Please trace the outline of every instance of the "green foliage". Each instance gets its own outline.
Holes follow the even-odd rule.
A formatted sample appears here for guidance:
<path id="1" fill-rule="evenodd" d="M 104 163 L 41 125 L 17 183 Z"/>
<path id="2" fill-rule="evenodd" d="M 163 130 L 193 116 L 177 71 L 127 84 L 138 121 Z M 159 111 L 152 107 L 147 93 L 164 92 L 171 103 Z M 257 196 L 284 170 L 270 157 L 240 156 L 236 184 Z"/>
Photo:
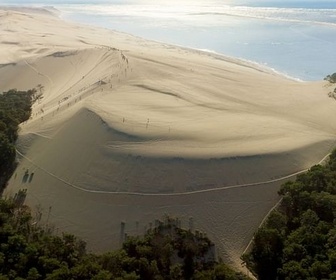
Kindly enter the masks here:
<path id="1" fill-rule="evenodd" d="M 325 77 L 325 81 L 326 80 L 332 83 L 336 83 L 336 73 L 331 74 L 333 75 L 329 75 Z"/>
<path id="2" fill-rule="evenodd" d="M 92 279 L 99 275 L 103 275 L 104 271 L 101 266 L 97 261 L 97 257 L 87 254 L 85 250 L 85 243 L 72 235 L 64 234 L 61 236 L 53 236 L 43 229 L 35 225 L 30 224 L 32 220 L 28 208 L 19 206 L 14 201 L 8 200 L 0 200 L 1 227 L 0 228 L 0 264 L 0 274 L 5 277 L 6 276 L 10 279 L 18 278 L 35 280 L 40 279 Z M 27 229 L 24 231 L 20 230 L 23 228 Z"/>
<path id="3" fill-rule="evenodd" d="M 214 256 L 214 245 L 207 237 L 200 233 L 194 234 L 190 231 L 184 230 L 178 227 L 176 221 L 168 218 L 164 223 L 160 223 L 157 227 L 150 231 L 143 237 L 130 237 L 124 243 L 122 249 L 116 252 L 107 253 L 100 257 L 100 262 L 105 270 L 110 271 L 115 279 L 124 279 L 128 275 L 135 272 L 138 279 L 172 279 L 248 279 L 221 263 L 216 262 Z"/>
<path id="4" fill-rule="evenodd" d="M 336 149 L 330 156 L 329 162 L 325 166 L 318 165 L 313 167 L 306 173 L 297 177 L 296 182 L 288 182 L 283 185 L 278 193 L 284 197 L 280 207 L 271 214 L 266 222 L 255 234 L 253 247 L 250 253 L 243 256 L 244 261 L 259 279 L 335 279 L 336 267 L 336 156 Z"/>
<path id="5" fill-rule="evenodd" d="M 21 91 L 11 90 L 0 95 L 0 191 L 4 188 L 7 181 L 12 174 L 15 166 L 15 151 L 14 144 L 18 136 L 18 128 L 19 124 L 29 119 L 31 112 L 32 103 L 36 95 L 36 90 Z"/>
<path id="6" fill-rule="evenodd" d="M 22 279 L 37 280 L 42 279 L 53 280 L 70 279 L 75 280 L 90 279 L 95 280 L 124 279 L 135 280 L 146 279 L 150 280 L 205 279 L 217 280 L 215 279 L 243 280 L 247 278 L 239 273 L 235 272 L 227 266 L 215 261 L 213 253 L 213 243 L 203 234 L 195 234 L 177 227 L 173 220 L 169 220 L 168 224 L 161 224 L 157 227 L 149 231 L 142 237 L 129 237 L 124 243 L 122 249 L 100 255 L 87 254 L 85 243 L 73 235 L 65 234 L 58 236 L 51 235 L 49 231 L 36 225 L 33 221 L 28 208 L 17 203 L 13 200 L 0 200 L 0 279 Z M 318 266 L 315 271 L 319 272 Z"/>

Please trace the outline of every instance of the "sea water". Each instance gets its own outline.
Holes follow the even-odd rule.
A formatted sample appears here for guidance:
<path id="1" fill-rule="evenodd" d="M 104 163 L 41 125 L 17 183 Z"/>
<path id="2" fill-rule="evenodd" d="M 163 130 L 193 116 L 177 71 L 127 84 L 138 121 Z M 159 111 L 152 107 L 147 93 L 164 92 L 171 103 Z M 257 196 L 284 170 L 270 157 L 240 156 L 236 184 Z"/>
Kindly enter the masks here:
<path id="1" fill-rule="evenodd" d="M 286 0 L 279 1 L 259 0 L 170 0 L 133 0 L 124 1 L 120 0 L 102 1 L 26 1 L 0 2 L 0 4 L 52 5 L 61 11 L 61 17 L 67 20 L 103 27 L 128 33 L 149 39 L 177 45 L 205 50 L 256 62 L 293 78 L 303 80 L 322 80 L 326 75 L 336 72 L 336 1 L 309 1 L 298 0 L 294 1 Z"/>

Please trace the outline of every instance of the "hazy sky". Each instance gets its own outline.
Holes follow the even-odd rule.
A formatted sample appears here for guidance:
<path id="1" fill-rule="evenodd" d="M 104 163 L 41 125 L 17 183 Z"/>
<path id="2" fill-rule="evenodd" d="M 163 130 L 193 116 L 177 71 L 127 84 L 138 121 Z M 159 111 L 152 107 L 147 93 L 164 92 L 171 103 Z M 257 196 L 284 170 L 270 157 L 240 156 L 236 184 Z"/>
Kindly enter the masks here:
<path id="1" fill-rule="evenodd" d="M 215 4 L 243 5 L 252 6 L 265 6 L 286 7 L 287 5 L 293 7 L 303 7 L 307 6 L 312 7 L 327 7 L 332 8 L 336 7 L 336 0 L 93 0 L 89 1 L 79 0 L 0 0 L 0 4 L 15 4 L 13 5 L 22 4 L 57 5 L 64 4 L 112 4 L 116 3 L 120 4 L 124 3 L 125 4 L 129 3 L 136 4 L 144 4 L 167 5 L 176 5 L 180 4 L 187 5 L 189 4 L 194 5 L 200 5 Z"/>

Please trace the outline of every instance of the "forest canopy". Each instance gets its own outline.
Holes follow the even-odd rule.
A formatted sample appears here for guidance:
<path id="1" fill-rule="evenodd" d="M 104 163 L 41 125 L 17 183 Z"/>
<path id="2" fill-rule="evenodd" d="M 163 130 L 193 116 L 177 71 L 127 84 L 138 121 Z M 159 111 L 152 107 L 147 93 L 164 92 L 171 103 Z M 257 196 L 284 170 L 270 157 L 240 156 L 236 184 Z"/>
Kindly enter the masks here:
<path id="1" fill-rule="evenodd" d="M 60 236 L 53 235 L 49 229 L 43 226 L 39 226 L 33 219 L 28 207 L 21 204 L 19 200 L 6 200 L 0 199 L 0 280 L 17 279 L 36 280 L 40 279 L 55 280 L 71 279 L 76 280 L 88 279 L 99 280 L 117 279 L 175 280 L 185 279 L 214 280 L 218 279 L 239 280 L 249 279 L 241 274 L 234 271 L 223 263 L 214 259 L 214 244 L 203 234 L 182 229 L 177 226 L 176 220 L 168 218 L 156 227 L 150 230 L 143 237 L 128 237 L 120 250 L 110 252 L 100 255 L 87 253 L 85 242 L 73 235 L 64 233 Z"/>
<path id="2" fill-rule="evenodd" d="M 283 197 L 279 208 L 273 211 L 263 226 L 255 233 L 252 251 L 242 257 L 249 268 L 260 280 L 285 279 L 302 280 L 336 279 L 336 150 L 333 151 L 327 164 L 314 166 L 306 173 L 298 176 L 295 181 L 285 183 L 278 193 Z"/>
<path id="3" fill-rule="evenodd" d="M 40 96 L 35 89 L 24 91 L 18 91 L 14 89 L 0 94 L 0 169 L 0 193 L 3 189 L 7 181 L 10 177 L 15 167 L 15 141 L 17 140 L 18 134 L 19 124 L 29 119 L 31 112 L 31 107 L 34 101 L 40 97 Z"/>

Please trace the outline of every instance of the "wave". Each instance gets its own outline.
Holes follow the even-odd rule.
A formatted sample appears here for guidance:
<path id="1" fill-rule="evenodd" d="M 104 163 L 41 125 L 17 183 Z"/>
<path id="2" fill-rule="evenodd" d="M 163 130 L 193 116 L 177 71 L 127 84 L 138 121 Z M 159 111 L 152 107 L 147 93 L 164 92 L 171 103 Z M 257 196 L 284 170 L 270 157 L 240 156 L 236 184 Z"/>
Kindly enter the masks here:
<path id="1" fill-rule="evenodd" d="M 107 4 L 95 5 L 86 4 L 82 5 L 62 5 L 62 10 L 84 14 L 93 14 L 105 16 L 126 17 L 135 17 L 169 19 L 189 22 L 188 21 L 196 22 L 197 17 L 205 17 L 208 21 L 211 16 L 215 16 L 216 21 L 225 16 L 250 18 L 300 23 L 328 25 L 332 27 L 336 27 L 336 9 L 323 9 L 301 8 L 284 8 L 262 7 L 237 6 L 223 5 L 182 5 L 184 4 L 164 6 L 154 4 L 140 5 L 124 4 L 117 4 L 111 5 Z"/>
<path id="2" fill-rule="evenodd" d="M 271 20 L 300 23 L 317 24 L 328 25 L 336 28 L 336 9 L 317 9 L 295 8 L 268 8 L 240 6 L 233 7 L 229 6 L 224 7 L 219 7 L 214 11 L 204 11 L 197 13 L 190 13 L 191 16 L 228 16 L 243 17 L 260 19 Z"/>

